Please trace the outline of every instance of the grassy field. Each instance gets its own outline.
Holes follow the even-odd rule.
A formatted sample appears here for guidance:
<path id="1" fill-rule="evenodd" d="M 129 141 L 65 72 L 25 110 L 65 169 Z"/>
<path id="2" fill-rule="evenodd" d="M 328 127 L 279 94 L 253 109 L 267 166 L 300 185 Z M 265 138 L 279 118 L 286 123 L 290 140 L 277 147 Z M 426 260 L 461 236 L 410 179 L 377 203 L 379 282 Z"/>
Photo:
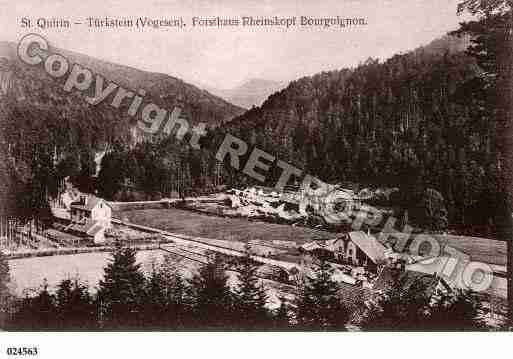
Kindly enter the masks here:
<path id="1" fill-rule="evenodd" d="M 218 217 L 200 214 L 195 212 L 172 208 L 170 209 L 151 209 L 126 211 L 122 212 L 122 218 L 126 218 L 133 223 L 161 229 L 166 231 L 179 233 L 194 236 L 198 236 L 217 239 L 247 241 L 250 240 L 264 240 L 268 241 L 279 240 L 283 240 L 294 241 L 301 244 L 314 240 L 335 238 L 335 234 L 324 231 L 301 227 L 294 227 L 289 225 L 275 224 L 256 221 L 252 221 L 242 218 L 230 218 Z"/>
<path id="2" fill-rule="evenodd" d="M 61 281 L 68 278 L 73 279 L 78 278 L 83 283 L 87 283 L 91 293 L 96 293 L 99 281 L 104 277 L 104 269 L 107 265 L 111 256 L 109 252 L 66 255 L 18 259 L 9 261 L 13 293 L 20 297 L 27 295 L 33 295 L 46 282 L 50 291 L 54 292 Z M 142 270 L 147 274 L 151 272 L 152 264 L 161 262 L 165 255 L 170 255 L 184 277 L 189 278 L 197 271 L 198 263 L 187 260 L 179 256 L 174 256 L 164 251 L 155 250 L 151 251 L 137 251 L 137 261 L 141 266 Z M 290 287 L 281 283 L 266 280 L 262 280 L 269 298 L 269 306 L 273 308 L 279 305 L 279 295 L 286 295 L 290 301 Z M 237 274 L 232 271 L 228 271 L 228 283 L 233 286 L 237 284 Z"/>
<path id="3" fill-rule="evenodd" d="M 123 211 L 122 215 L 134 223 L 157 228 L 173 232 L 216 239 L 247 241 L 248 240 L 261 240 L 270 241 L 277 240 L 294 241 L 300 244 L 313 240 L 334 238 L 334 233 L 302 227 L 293 227 L 289 225 L 275 224 L 249 220 L 242 218 L 227 218 L 205 215 L 190 211 L 172 208 L 170 209 L 151 209 Z M 483 238 L 465 236 L 445 235 L 443 236 L 436 236 L 442 245 L 449 245 L 458 250 L 469 255 L 471 260 L 493 264 L 506 265 L 506 243 L 499 241 Z"/>
<path id="4" fill-rule="evenodd" d="M 214 239 L 233 240 L 290 240 L 302 243 L 317 239 L 327 239 L 335 237 L 333 233 L 300 227 L 249 221 L 245 219 L 215 217 L 177 209 L 147 209 L 143 210 L 133 210 L 121 212 L 123 217 L 127 217 L 131 222 L 179 233 L 195 236 L 201 236 Z M 9 262 L 12 278 L 15 286 L 14 291 L 18 296 L 23 296 L 25 291 L 29 291 L 40 288 L 45 280 L 52 290 L 62 279 L 79 277 L 81 281 L 87 282 L 93 291 L 102 277 L 111 254 L 103 251 L 102 253 L 91 253 L 11 260 Z M 152 261 L 160 261 L 164 252 L 158 251 L 138 251 L 137 256 L 138 262 L 142 264 L 145 271 L 149 270 Z"/>
<path id="5" fill-rule="evenodd" d="M 30 258 L 10 260 L 9 263 L 11 276 L 14 286 L 14 293 L 19 296 L 24 296 L 25 292 L 40 288 L 45 280 L 52 291 L 61 280 L 69 278 L 73 279 L 78 278 L 83 282 L 87 283 L 93 291 L 104 274 L 104 267 L 108 264 L 111 254 L 107 252 L 102 252 L 98 253 L 91 253 Z M 165 252 L 156 250 L 154 251 L 139 251 L 137 254 L 137 261 L 141 264 L 144 271 L 147 272 L 150 270 L 152 261 L 160 261 Z"/>
<path id="6" fill-rule="evenodd" d="M 448 245 L 464 253 L 469 255 L 471 260 L 474 261 L 499 265 L 506 265 L 506 260 L 507 250 L 505 242 L 483 238 L 465 236 L 447 235 L 442 236 L 436 236 L 440 243 Z"/>

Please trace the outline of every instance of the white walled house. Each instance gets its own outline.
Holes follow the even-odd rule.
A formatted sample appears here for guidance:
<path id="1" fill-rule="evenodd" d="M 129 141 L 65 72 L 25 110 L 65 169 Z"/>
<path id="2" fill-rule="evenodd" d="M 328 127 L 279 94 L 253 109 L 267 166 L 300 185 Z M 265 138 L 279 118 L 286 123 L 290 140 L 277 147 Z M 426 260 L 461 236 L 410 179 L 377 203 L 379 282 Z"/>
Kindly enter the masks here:
<path id="1" fill-rule="evenodd" d="M 83 197 L 77 202 L 73 202 L 70 206 L 71 214 L 71 218 L 72 222 L 82 222 L 88 219 L 92 220 L 101 224 L 106 228 L 111 228 L 112 210 L 110 205 L 103 199 L 92 195 L 88 195 L 90 196 Z"/>
<path id="2" fill-rule="evenodd" d="M 74 200 L 69 192 L 64 192 L 60 197 L 62 204 L 68 211 L 71 209 L 71 204 L 72 204 Z"/>
<path id="3" fill-rule="evenodd" d="M 71 224 L 67 227 L 70 230 L 78 233 L 82 236 L 90 239 L 95 245 L 100 245 L 105 243 L 105 230 L 111 227 L 112 209 L 108 202 L 101 198 L 91 195 L 86 196 L 82 196 L 80 200 L 71 204 L 70 209 Z"/>
<path id="4" fill-rule="evenodd" d="M 310 242 L 301 246 L 300 249 L 307 253 L 321 252 L 323 251 L 331 253 L 334 259 L 348 264 L 354 266 L 361 266 L 372 272 L 377 272 L 379 266 L 387 261 L 387 248 L 382 244 L 373 236 L 360 231 L 353 231 L 331 240 Z"/>

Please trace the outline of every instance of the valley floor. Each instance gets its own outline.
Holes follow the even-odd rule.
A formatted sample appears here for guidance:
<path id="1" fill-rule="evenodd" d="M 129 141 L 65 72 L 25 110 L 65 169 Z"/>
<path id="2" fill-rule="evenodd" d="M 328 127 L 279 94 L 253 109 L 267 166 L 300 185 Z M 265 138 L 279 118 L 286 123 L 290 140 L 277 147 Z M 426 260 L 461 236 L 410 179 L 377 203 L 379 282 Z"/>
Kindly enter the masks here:
<path id="1" fill-rule="evenodd" d="M 212 216 L 197 213 L 191 211 L 171 208 L 169 209 L 149 209 L 125 211 L 121 213 L 121 218 L 126 218 L 132 223 L 157 228 L 171 232 L 180 233 L 192 236 L 199 236 L 217 239 L 241 241 L 258 240 L 264 240 L 269 242 L 276 241 L 293 241 L 298 244 L 302 244 L 315 240 L 324 240 L 334 238 L 336 234 L 325 231 L 303 227 L 295 227 L 290 225 L 269 223 L 260 221 L 252 221 L 245 218 L 232 218 Z"/>

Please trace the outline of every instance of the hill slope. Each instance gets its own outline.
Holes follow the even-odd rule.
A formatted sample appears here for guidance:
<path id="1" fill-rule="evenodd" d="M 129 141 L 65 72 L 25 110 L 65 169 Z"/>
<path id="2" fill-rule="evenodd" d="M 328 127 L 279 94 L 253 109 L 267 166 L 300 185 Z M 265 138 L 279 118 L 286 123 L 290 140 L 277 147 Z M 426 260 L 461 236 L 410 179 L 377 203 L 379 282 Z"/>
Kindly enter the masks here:
<path id="1" fill-rule="evenodd" d="M 95 155 L 107 149 L 130 149 L 147 136 L 136 130 L 136 121 L 141 116 L 131 117 L 127 114 L 129 102 L 117 109 L 110 105 L 115 94 L 110 94 L 106 100 L 97 106 L 92 106 L 85 101 L 84 94 L 77 91 L 67 92 L 62 89 L 66 76 L 57 80 L 49 76 L 41 65 L 31 66 L 23 63 L 17 56 L 15 43 L 0 42 L 0 152 L 3 164 L 0 173 L 0 216 L 5 214 L 22 218 L 38 218 L 44 221 L 50 217 L 47 198 L 56 194 L 59 180 L 66 176 L 77 177 L 85 191 L 94 191 L 96 167 Z M 182 110 L 182 115 L 192 123 L 204 122 L 210 127 L 216 127 L 241 114 L 244 110 L 181 80 L 164 74 L 151 73 L 107 62 L 66 50 L 50 48 L 51 52 L 57 52 L 65 56 L 70 63 L 77 63 L 92 70 L 93 73 L 103 75 L 107 82 L 113 81 L 128 90 L 134 91 L 145 89 L 144 103 L 154 103 L 171 112 L 175 106 Z M 123 168 L 119 165 L 115 171 L 120 172 Z M 178 150 L 185 146 L 176 144 Z M 177 152 L 178 159 L 184 155 Z"/>
<path id="2" fill-rule="evenodd" d="M 440 191 L 446 200 L 452 223 L 471 221 L 485 224 L 495 211 L 496 164 L 494 155 L 495 139 L 493 120 L 480 103 L 484 98 L 469 90 L 480 71 L 474 60 L 463 51 L 469 40 L 446 36 L 428 45 L 405 54 L 397 55 L 383 62 L 370 59 L 356 68 L 325 72 L 291 82 L 288 87 L 270 96 L 264 104 L 233 120 L 226 130 L 328 182 L 350 181 L 378 185 L 400 186 L 409 194 L 411 203 L 415 204 L 424 188 L 431 187 Z M 267 178 L 270 184 L 274 184 L 280 171 Z"/>
<path id="3" fill-rule="evenodd" d="M 84 131 L 86 126 L 90 129 L 86 135 L 104 142 L 110 139 L 126 137 L 135 123 L 135 119 L 126 115 L 126 108 L 114 109 L 109 106 L 102 104 L 95 108 L 87 103 L 76 93 L 68 93 L 62 90 L 62 80 L 56 81 L 46 74 L 41 66 L 30 66 L 23 63 L 16 55 L 16 43 L 1 42 L 0 47 L 0 57 L 9 63 L 10 71 L 2 71 L 0 75 L 0 95 L 4 101 L 10 104 L 3 110 L 12 111 L 22 111 L 26 117 L 40 117 L 44 112 L 44 117 L 59 117 L 60 126 L 62 130 L 69 132 Z M 206 122 L 211 128 L 220 125 L 241 114 L 244 110 L 229 103 L 224 100 L 179 79 L 168 75 L 143 71 L 137 69 L 100 60 L 84 55 L 60 49 L 50 48 L 51 52 L 57 52 L 66 57 L 69 61 L 91 69 L 93 73 L 103 75 L 107 81 L 113 81 L 129 90 L 135 91 L 139 89 L 146 89 L 145 103 L 153 102 L 170 111 L 176 106 L 182 108 L 182 113 L 191 123 Z M 106 105 L 111 101 L 105 100 Z"/>

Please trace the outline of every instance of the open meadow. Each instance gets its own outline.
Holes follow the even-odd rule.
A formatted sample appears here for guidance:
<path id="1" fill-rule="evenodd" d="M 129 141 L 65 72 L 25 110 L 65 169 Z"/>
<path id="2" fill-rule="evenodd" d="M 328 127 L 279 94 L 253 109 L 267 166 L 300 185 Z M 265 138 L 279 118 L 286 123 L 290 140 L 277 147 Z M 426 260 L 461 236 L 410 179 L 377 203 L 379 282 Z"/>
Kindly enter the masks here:
<path id="1" fill-rule="evenodd" d="M 444 235 L 442 236 L 436 236 L 442 245 L 446 244 L 470 256 L 470 260 L 480 262 L 503 266 L 506 265 L 506 257 L 507 251 L 506 242 L 484 238 L 464 236 L 448 235 Z"/>
<path id="2" fill-rule="evenodd" d="M 108 252 L 97 252 L 69 255 L 62 255 L 17 259 L 9 260 L 10 272 L 14 288 L 14 293 L 19 296 L 23 296 L 30 293 L 30 291 L 39 289 L 45 280 L 51 290 L 55 289 L 58 283 L 65 279 L 72 279 L 79 278 L 81 282 L 87 283 L 93 292 L 100 279 L 103 279 L 104 269 L 108 265 L 111 254 Z M 152 261 L 160 261 L 166 252 L 155 250 L 153 251 L 137 251 L 137 261 L 141 264 L 144 271 L 149 272 Z"/>
<path id="3" fill-rule="evenodd" d="M 322 240 L 335 238 L 336 234 L 325 231 L 303 227 L 254 221 L 243 218 L 234 218 L 211 216 L 174 208 L 168 209 L 149 209 L 124 211 L 119 213 L 120 218 L 136 224 L 147 226 L 181 234 L 216 239 L 244 241 L 254 240 L 275 241 L 292 241 L 301 244 L 315 240 Z"/>
<path id="4" fill-rule="evenodd" d="M 119 213 L 120 217 L 127 219 L 133 223 L 161 229 L 171 232 L 214 239 L 245 241 L 251 240 L 274 241 L 293 241 L 300 245 L 309 241 L 334 238 L 336 234 L 321 230 L 283 224 L 276 224 L 259 221 L 253 221 L 243 218 L 232 218 L 207 215 L 180 209 L 172 208 L 170 209 L 151 209 L 123 211 Z M 506 264 L 506 243 L 499 241 L 485 238 L 451 235 L 435 235 L 442 247 L 448 245 L 470 256 L 471 260 L 502 266 Z"/>

